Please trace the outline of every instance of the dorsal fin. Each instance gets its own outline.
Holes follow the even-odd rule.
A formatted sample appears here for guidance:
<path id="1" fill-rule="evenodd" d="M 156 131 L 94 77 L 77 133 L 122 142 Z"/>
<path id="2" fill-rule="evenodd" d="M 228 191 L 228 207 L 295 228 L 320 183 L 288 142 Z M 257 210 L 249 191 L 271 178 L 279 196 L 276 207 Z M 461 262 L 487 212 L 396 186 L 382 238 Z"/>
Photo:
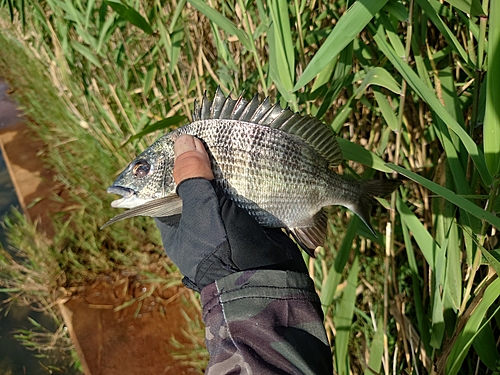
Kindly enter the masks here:
<path id="1" fill-rule="evenodd" d="M 333 132 L 330 128 L 326 126 L 320 121 L 310 116 L 303 116 L 298 113 L 294 113 L 289 108 L 282 109 L 279 104 L 271 105 L 269 98 L 261 102 L 256 94 L 251 101 L 244 100 L 243 93 L 236 100 L 231 98 L 230 95 L 226 97 L 218 87 L 212 102 L 204 93 L 201 107 L 196 99 L 192 116 L 194 121 L 214 119 L 224 119 L 237 120 L 271 127 L 300 137 L 325 158 L 332 167 L 340 164 L 342 160 L 342 152 Z"/>

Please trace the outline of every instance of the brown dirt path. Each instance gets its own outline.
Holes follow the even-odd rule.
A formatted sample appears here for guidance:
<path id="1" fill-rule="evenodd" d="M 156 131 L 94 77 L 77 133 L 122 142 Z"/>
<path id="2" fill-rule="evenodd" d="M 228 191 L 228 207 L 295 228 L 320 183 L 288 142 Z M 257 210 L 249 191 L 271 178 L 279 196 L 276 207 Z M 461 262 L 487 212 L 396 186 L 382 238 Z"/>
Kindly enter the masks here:
<path id="1" fill-rule="evenodd" d="M 194 318 L 200 315 L 192 306 L 182 302 L 181 296 L 189 293 L 182 287 L 178 287 L 161 290 L 159 288 L 146 296 L 153 284 L 144 284 L 132 276 L 106 275 L 92 285 L 83 288 L 60 304 L 60 309 L 85 371 L 87 375 L 184 374 L 194 374 L 199 373 L 192 367 L 181 363 L 175 359 L 174 353 L 179 350 L 172 345 L 173 337 L 187 348 L 192 344 L 185 333 L 188 329 L 185 314 Z M 45 167 L 37 155 L 42 151 L 45 145 L 36 140 L 36 135 L 27 125 L 15 105 L 7 96 L 8 90 L 6 85 L 0 81 L 0 145 L 21 206 L 26 216 L 38 225 L 38 229 L 50 238 L 54 235 L 51 223 L 51 215 L 64 210 L 66 193 L 60 184 L 55 183 L 54 174 Z M 116 308 L 125 302 L 134 301 L 130 306 L 116 312 Z"/>

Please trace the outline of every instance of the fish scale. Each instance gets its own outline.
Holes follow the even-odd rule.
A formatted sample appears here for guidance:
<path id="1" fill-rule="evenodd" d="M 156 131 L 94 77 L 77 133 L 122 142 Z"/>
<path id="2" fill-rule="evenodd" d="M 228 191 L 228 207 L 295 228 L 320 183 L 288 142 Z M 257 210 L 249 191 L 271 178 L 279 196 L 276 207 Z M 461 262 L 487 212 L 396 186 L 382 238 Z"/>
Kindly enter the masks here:
<path id="1" fill-rule="evenodd" d="M 286 217 L 285 213 L 273 211 L 274 215 L 268 215 L 272 206 L 283 207 L 291 201 L 300 202 L 296 197 L 290 197 L 285 202 L 286 194 L 286 187 L 295 188 L 294 176 L 285 169 L 281 170 L 275 167 L 282 165 L 282 161 L 291 158 L 287 155 L 288 150 L 278 147 L 271 137 L 264 136 L 265 132 L 258 131 L 254 137 L 250 132 L 242 134 L 241 130 L 248 127 L 248 123 L 240 122 L 236 124 L 225 122 L 221 122 L 217 127 L 217 132 L 213 131 L 214 127 L 210 120 L 204 122 L 196 129 L 186 128 L 187 133 L 195 134 L 209 144 L 214 145 L 210 148 L 214 163 L 213 169 L 217 180 L 226 180 L 230 182 L 222 186 L 225 193 L 238 199 L 241 207 L 253 212 L 260 224 L 267 226 L 279 226 L 288 225 L 287 220 L 278 220 Z M 248 156 L 252 148 L 260 151 L 253 153 Z M 273 166 L 276 160 L 280 162 Z"/>
<path id="2" fill-rule="evenodd" d="M 163 136 L 144 151 L 124 170 L 109 189 L 110 193 L 121 194 L 123 198 L 112 202 L 113 207 L 130 209 L 110 220 L 105 226 L 122 219 L 140 215 L 157 217 L 179 215 L 182 210 L 182 203 L 175 192 L 176 185 L 173 179 L 174 142 L 182 134 L 190 134 L 202 140 L 209 155 L 216 183 L 222 191 L 255 218 L 260 225 L 268 227 L 281 227 L 286 229 L 306 251 L 313 254 L 316 247 L 323 244 L 326 234 L 326 217 L 322 207 L 341 204 L 356 213 L 375 234 L 370 222 L 370 208 L 376 201 L 374 197 L 389 195 L 401 182 L 397 180 L 356 181 L 344 179 L 331 169 L 342 161 L 341 151 L 332 131 L 319 121 L 311 117 L 299 115 L 276 105 L 272 106 L 268 99 L 261 103 L 256 96 L 250 102 L 241 97 L 235 100 L 225 96 L 218 89 L 212 102 L 205 96 L 200 106 L 196 101 L 193 116 L 193 122 Z"/>
<path id="3" fill-rule="evenodd" d="M 215 145 L 210 148 L 216 164 L 214 168 L 216 180 L 224 177 L 230 183 L 225 193 L 236 196 L 241 200 L 241 206 L 247 209 L 254 206 L 253 202 L 259 202 L 254 211 L 260 224 L 266 226 L 284 226 L 293 228 L 310 216 L 311 209 L 316 212 L 330 200 L 328 196 L 331 191 L 325 190 L 323 195 L 316 195 L 316 202 L 312 199 L 310 179 L 316 178 L 316 184 L 321 183 L 317 179 L 326 177 L 323 172 L 327 164 L 300 139 L 264 126 L 252 126 L 252 132 L 247 131 L 251 123 L 241 122 L 232 123 L 220 121 L 215 128 L 214 120 L 206 120 L 196 130 L 187 128 L 187 132 L 195 134 L 209 144 Z M 294 205 L 303 215 L 289 215 L 290 205 Z M 300 177 L 290 172 L 297 168 L 302 169 Z M 307 158 L 304 152 L 297 153 L 304 147 L 308 152 Z M 276 218 L 279 218 L 280 225 L 276 225 Z M 226 143 L 217 139 L 231 140 Z M 297 139 L 288 139 L 284 141 L 284 137 Z M 260 151 L 251 153 L 252 149 Z M 326 181 L 321 185 L 328 185 Z"/>

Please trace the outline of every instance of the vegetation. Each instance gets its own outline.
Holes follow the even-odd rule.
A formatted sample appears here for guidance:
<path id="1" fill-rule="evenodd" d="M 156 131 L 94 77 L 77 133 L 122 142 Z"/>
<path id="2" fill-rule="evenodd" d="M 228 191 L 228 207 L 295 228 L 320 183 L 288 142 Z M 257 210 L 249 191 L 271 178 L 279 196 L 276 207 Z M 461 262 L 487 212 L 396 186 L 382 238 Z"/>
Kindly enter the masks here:
<path id="1" fill-rule="evenodd" d="M 340 170 L 361 179 L 383 174 L 404 176 L 407 181 L 378 214 L 380 235 L 375 239 L 355 217 L 337 208 L 330 210 L 331 235 L 316 259 L 308 260 L 326 313 L 325 324 L 331 339 L 335 373 L 381 373 L 492 374 L 500 372 L 500 284 L 499 213 L 500 155 L 500 70 L 500 24 L 500 3 L 486 0 L 360 0 L 348 2 L 260 0 L 255 2 L 183 0 L 142 2 L 110 0 L 75 1 L 67 0 L 25 1 L 3 0 L 1 43 L 15 37 L 37 58 L 58 94 L 53 101 L 65 104 L 49 114 L 47 102 L 38 96 L 20 98 L 36 112 L 48 125 L 40 130 L 41 137 L 54 147 L 46 157 L 72 192 L 76 205 L 69 213 L 77 228 L 60 219 L 61 232 L 47 254 L 62 273 L 49 279 L 59 287 L 109 269 L 154 266 L 159 249 L 137 252 L 155 238 L 150 220 L 134 219 L 98 233 L 97 228 L 112 215 L 103 192 L 118 170 L 162 132 L 189 121 L 193 100 L 220 87 L 225 91 L 259 93 L 303 113 L 319 117 L 337 133 L 346 160 Z M 27 264 L 28 269 L 43 273 L 37 264 Z"/>

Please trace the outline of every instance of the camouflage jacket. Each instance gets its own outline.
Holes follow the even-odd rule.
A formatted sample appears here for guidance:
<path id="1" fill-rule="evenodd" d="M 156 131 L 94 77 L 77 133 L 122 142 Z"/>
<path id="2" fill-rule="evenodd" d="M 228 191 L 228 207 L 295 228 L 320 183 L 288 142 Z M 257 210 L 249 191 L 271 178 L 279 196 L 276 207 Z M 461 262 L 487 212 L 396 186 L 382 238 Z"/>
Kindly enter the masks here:
<path id="1" fill-rule="evenodd" d="M 225 277 L 205 287 L 202 291 L 203 318 L 206 325 L 206 345 L 211 357 L 206 373 L 210 375 L 237 374 L 333 374 L 332 357 L 323 324 L 323 316 L 318 296 L 315 292 L 312 280 L 305 274 L 294 272 L 267 270 L 237 272 Z"/>

